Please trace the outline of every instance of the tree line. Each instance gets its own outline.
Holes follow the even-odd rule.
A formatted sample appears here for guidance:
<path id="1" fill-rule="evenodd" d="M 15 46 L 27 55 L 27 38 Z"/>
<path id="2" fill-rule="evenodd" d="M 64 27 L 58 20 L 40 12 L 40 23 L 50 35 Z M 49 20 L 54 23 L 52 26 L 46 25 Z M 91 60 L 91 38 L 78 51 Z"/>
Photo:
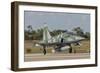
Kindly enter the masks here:
<path id="1" fill-rule="evenodd" d="M 24 38 L 25 36 L 25 40 L 41 40 L 43 35 L 43 29 L 40 29 L 34 30 L 30 24 L 28 27 L 27 25 L 27 30 L 23 30 L 25 31 Z M 90 32 L 85 32 L 80 28 L 82 27 L 76 27 L 71 30 L 77 33 L 76 34 L 85 38 L 89 40 L 90 38 Z M 51 36 L 55 36 L 59 34 L 64 31 L 68 31 L 66 30 L 52 30 L 54 31 L 50 31 Z"/>

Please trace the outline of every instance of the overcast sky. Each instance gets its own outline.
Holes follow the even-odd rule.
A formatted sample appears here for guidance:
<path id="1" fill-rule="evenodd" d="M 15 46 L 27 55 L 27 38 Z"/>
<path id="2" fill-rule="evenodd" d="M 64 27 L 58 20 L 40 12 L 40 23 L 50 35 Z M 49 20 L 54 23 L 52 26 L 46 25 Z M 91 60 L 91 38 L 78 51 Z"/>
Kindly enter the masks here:
<path id="1" fill-rule="evenodd" d="M 38 11 L 40 12 L 36 11 L 24 11 L 24 16 L 25 30 L 28 25 L 32 25 L 33 29 L 35 30 L 41 28 L 43 28 L 44 25 L 47 25 L 49 29 L 49 30 L 62 29 L 71 31 L 73 28 L 77 27 L 81 27 L 82 28 L 84 32 L 90 32 L 90 14 L 80 13 L 70 13 L 56 12 L 42 12 Z"/>

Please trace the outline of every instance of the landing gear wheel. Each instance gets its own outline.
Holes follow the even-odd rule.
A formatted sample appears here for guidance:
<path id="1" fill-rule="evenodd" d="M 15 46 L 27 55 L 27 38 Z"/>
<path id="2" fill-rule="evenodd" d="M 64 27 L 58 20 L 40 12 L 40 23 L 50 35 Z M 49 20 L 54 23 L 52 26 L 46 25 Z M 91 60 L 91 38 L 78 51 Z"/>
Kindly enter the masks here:
<path id="1" fill-rule="evenodd" d="M 46 47 L 44 45 L 43 50 L 44 55 L 46 55 Z"/>
<path id="2" fill-rule="evenodd" d="M 69 53 L 72 53 L 72 46 L 70 44 Z"/>

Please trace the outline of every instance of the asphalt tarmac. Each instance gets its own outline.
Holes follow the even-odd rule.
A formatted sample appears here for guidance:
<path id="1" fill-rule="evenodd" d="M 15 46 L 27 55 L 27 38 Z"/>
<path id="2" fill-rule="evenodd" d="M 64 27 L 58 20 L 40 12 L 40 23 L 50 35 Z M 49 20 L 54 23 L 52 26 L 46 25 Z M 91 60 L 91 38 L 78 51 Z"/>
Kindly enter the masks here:
<path id="1" fill-rule="evenodd" d="M 41 61 L 54 60 L 65 60 L 78 59 L 86 59 L 90 58 L 90 54 L 88 53 L 75 53 L 69 54 L 68 52 L 68 54 L 54 53 L 48 53 L 45 55 L 41 53 L 42 54 L 25 54 L 24 59 L 25 62 L 36 61 Z"/>

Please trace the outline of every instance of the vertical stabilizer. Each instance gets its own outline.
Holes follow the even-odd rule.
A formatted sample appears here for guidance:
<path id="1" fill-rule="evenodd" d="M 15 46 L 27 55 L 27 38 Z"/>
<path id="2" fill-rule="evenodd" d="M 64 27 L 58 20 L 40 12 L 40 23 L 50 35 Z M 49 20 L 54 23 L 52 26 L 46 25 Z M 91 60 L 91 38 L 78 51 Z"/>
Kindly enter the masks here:
<path id="1" fill-rule="evenodd" d="M 43 30 L 43 42 L 46 43 L 50 43 L 51 41 L 51 36 L 47 26 L 45 26 Z"/>

